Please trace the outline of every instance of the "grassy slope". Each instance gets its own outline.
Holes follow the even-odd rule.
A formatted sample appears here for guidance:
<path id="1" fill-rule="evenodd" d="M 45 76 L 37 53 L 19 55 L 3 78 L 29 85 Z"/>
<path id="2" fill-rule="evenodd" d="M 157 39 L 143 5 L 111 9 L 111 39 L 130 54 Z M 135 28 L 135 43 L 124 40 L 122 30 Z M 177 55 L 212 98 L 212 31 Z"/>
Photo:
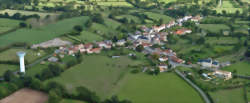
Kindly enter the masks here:
<path id="1" fill-rule="evenodd" d="M 237 88 L 239 89 L 225 90 L 220 90 L 215 92 L 211 92 L 209 93 L 213 99 L 215 103 L 245 103 L 244 99 L 243 90 L 242 88 Z"/>
<path id="2" fill-rule="evenodd" d="M 167 23 L 172 20 L 172 18 L 168 16 L 162 14 L 150 12 L 145 12 L 146 16 L 147 14 L 149 18 L 157 20 L 162 19 L 163 19 L 163 23 Z"/>
<path id="3" fill-rule="evenodd" d="M 155 76 L 139 73 L 141 74 L 130 74 L 124 79 L 125 83 L 121 83 L 121 89 L 119 89 L 117 95 L 122 98 L 125 99 L 132 100 L 132 102 L 137 103 L 202 103 L 203 101 L 197 92 L 190 86 L 184 81 L 175 74 L 173 73 L 163 73 L 157 76 Z"/>
<path id="4" fill-rule="evenodd" d="M 116 85 L 116 84 L 129 69 L 127 67 L 128 64 L 133 64 L 132 60 L 126 57 L 116 58 L 118 59 L 112 59 L 105 56 L 84 56 L 84 62 L 80 64 L 75 66 L 61 74 L 61 76 L 50 80 L 51 81 L 57 81 L 65 85 L 68 90 L 70 91 L 74 90 L 74 87 L 81 86 L 85 86 L 90 89 L 96 92 L 97 92 L 97 94 L 103 98 L 105 98 Z"/>
<path id="5" fill-rule="evenodd" d="M 19 26 L 20 21 L 18 20 L 14 20 L 10 19 L 0 18 L 0 33 L 5 32 Z"/>
<path id="6" fill-rule="evenodd" d="M 230 29 L 227 25 L 223 24 L 200 24 L 199 27 L 205 30 L 207 30 L 211 32 L 214 32 L 219 33 L 221 29 L 222 30 L 229 30 Z"/>
<path id="7" fill-rule="evenodd" d="M 17 42 L 26 42 L 32 44 L 34 44 L 46 41 L 54 38 L 69 32 L 72 30 L 73 26 L 78 25 L 84 24 L 84 22 L 89 18 L 87 17 L 75 17 L 77 18 L 66 19 L 62 21 L 60 21 L 56 23 L 47 25 L 40 28 L 29 29 L 23 28 L 25 29 L 20 29 L 14 32 L 12 32 L 8 34 L 4 35 L 0 37 L 0 47 L 3 46 L 9 45 L 9 44 Z"/>
<path id="8" fill-rule="evenodd" d="M 231 71 L 231 72 L 235 70 L 237 70 L 237 74 L 244 75 L 250 75 L 250 63 L 246 61 L 244 62 L 245 61 L 241 62 L 240 62 L 233 64 L 230 66 L 223 68 L 225 70 Z"/>

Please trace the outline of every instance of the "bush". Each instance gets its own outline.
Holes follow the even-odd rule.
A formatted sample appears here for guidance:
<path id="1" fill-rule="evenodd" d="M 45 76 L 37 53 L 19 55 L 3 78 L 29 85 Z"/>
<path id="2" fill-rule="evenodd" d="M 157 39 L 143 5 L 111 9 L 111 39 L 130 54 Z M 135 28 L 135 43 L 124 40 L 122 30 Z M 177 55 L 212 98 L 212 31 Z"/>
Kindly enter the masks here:
<path id="1" fill-rule="evenodd" d="M 138 69 L 135 69 L 131 70 L 131 73 L 136 74 L 140 72 Z"/>

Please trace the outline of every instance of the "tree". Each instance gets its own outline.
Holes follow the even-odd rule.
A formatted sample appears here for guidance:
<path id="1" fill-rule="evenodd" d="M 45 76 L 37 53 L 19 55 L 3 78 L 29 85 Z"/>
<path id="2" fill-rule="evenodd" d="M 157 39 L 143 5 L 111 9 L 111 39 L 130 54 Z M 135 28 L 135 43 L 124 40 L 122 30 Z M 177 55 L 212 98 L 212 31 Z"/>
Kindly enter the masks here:
<path id="1" fill-rule="evenodd" d="M 49 96 L 48 103 L 60 103 L 60 102 L 62 99 L 62 97 L 61 97 L 57 94 L 55 90 L 51 90 L 50 92 L 49 90 Z"/>
<path id="2" fill-rule="evenodd" d="M 196 43 L 199 44 L 204 44 L 205 42 L 205 38 L 204 37 L 200 37 L 197 41 Z"/>
<path id="3" fill-rule="evenodd" d="M 131 101 L 127 100 L 119 100 L 119 98 L 115 95 L 116 96 L 112 96 L 110 99 L 106 99 L 103 103 L 133 103 Z"/>
<path id="4" fill-rule="evenodd" d="M 143 51 L 144 47 L 142 45 L 138 45 L 136 48 L 136 51 L 141 52 Z"/>
<path id="5" fill-rule="evenodd" d="M 85 25 L 87 28 L 91 27 L 93 22 L 92 21 L 90 18 L 85 24 Z"/>
<path id="6" fill-rule="evenodd" d="M 73 27 L 74 30 L 78 32 L 81 32 L 83 30 L 82 26 L 78 25 L 77 25 Z"/>
<path id="7" fill-rule="evenodd" d="M 95 93 L 84 87 L 81 86 L 76 88 L 77 92 L 77 98 L 91 103 L 97 103 L 101 100 L 99 98 Z"/>
<path id="8" fill-rule="evenodd" d="M 104 20 L 101 14 L 97 13 L 95 14 L 93 14 L 91 18 L 92 18 L 92 21 L 98 23 L 103 24 L 104 22 Z"/>
<path id="9" fill-rule="evenodd" d="M 22 28 L 27 27 L 27 24 L 23 22 L 22 22 L 18 24 L 20 25 L 19 26 Z"/>
<path id="10" fill-rule="evenodd" d="M 10 81 L 15 78 L 15 76 L 12 71 L 8 70 L 4 73 L 4 77 L 3 75 L 5 81 L 9 82 Z"/>

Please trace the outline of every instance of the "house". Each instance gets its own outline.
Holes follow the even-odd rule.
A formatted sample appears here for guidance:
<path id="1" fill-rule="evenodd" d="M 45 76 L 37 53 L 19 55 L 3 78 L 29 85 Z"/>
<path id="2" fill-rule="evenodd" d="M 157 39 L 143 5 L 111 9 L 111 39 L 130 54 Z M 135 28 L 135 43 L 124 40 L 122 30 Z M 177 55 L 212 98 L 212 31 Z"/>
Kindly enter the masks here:
<path id="1" fill-rule="evenodd" d="M 202 18 L 201 16 L 194 16 L 196 17 L 192 17 L 191 20 L 191 21 L 196 22 L 200 21 Z"/>
<path id="2" fill-rule="evenodd" d="M 177 56 L 171 56 L 171 60 L 177 63 L 185 63 L 185 61 L 181 59 L 176 57 Z"/>
<path id="3" fill-rule="evenodd" d="M 174 21 L 170 21 L 166 26 L 167 28 L 171 28 L 172 26 L 176 25 L 176 22 Z"/>
<path id="4" fill-rule="evenodd" d="M 164 56 L 162 57 L 160 57 L 159 60 L 160 62 L 164 62 L 168 60 L 168 57 Z"/>
<path id="5" fill-rule="evenodd" d="M 214 60 L 214 62 L 210 57 L 209 59 L 199 60 L 198 59 L 198 64 L 199 64 L 204 67 L 215 68 L 219 68 L 220 65 L 218 61 Z"/>
<path id="6" fill-rule="evenodd" d="M 102 42 L 97 42 L 96 45 L 97 43 L 98 47 L 103 48 L 101 49 L 105 48 L 106 49 L 110 49 L 112 47 L 112 43 Z"/>
<path id="7" fill-rule="evenodd" d="M 122 40 L 118 40 L 116 44 L 119 46 L 123 46 L 126 42 L 123 38 Z"/>
<path id="8" fill-rule="evenodd" d="M 225 78 L 223 79 L 228 80 L 232 78 L 232 73 L 227 71 L 217 70 L 214 72 L 213 71 L 213 75 L 218 76 L 216 77 Z"/>
<path id="9" fill-rule="evenodd" d="M 168 66 L 164 63 L 162 63 L 158 65 L 158 67 L 160 71 L 161 72 L 165 72 L 168 68 Z"/>
<path id="10" fill-rule="evenodd" d="M 183 28 L 184 29 L 180 29 L 175 32 L 176 35 L 182 35 L 190 33 L 192 33 L 192 30 Z"/>
<path id="11" fill-rule="evenodd" d="M 163 24 L 159 26 L 153 26 L 152 29 L 156 32 L 160 32 L 160 31 L 165 29 L 167 27 L 165 26 L 167 25 Z"/>
<path id="12" fill-rule="evenodd" d="M 86 51 L 88 51 L 93 48 L 93 44 L 89 43 L 85 44 L 84 45 L 84 49 L 85 47 Z"/>
<path id="13" fill-rule="evenodd" d="M 224 62 L 219 65 L 222 67 L 230 66 L 232 64 L 228 61 L 226 62 Z"/>
<path id="14" fill-rule="evenodd" d="M 48 61 L 53 62 L 57 62 L 59 59 L 53 56 L 53 57 L 48 58 Z"/>
<path id="15" fill-rule="evenodd" d="M 97 53 L 97 54 L 101 52 L 101 48 L 95 48 L 91 49 L 88 53 Z"/>

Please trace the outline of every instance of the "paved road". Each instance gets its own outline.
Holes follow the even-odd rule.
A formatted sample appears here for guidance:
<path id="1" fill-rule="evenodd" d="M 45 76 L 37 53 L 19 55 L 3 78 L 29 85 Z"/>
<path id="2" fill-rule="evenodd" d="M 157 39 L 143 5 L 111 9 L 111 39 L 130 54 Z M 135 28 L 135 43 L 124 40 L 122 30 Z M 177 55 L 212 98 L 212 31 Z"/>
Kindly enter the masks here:
<path id="1" fill-rule="evenodd" d="M 204 91 L 202 90 L 196 85 L 182 74 L 179 70 L 175 69 L 175 72 L 180 76 L 187 82 L 195 89 L 197 90 L 202 97 L 205 102 L 206 103 L 211 103 L 210 99 L 208 97 Z"/>
<path id="2" fill-rule="evenodd" d="M 45 60 L 46 59 L 47 59 L 52 56 L 53 56 L 54 53 L 53 53 L 49 55 L 48 55 L 37 60 L 32 63 L 27 65 L 26 67 L 28 68 L 33 66 Z"/>

